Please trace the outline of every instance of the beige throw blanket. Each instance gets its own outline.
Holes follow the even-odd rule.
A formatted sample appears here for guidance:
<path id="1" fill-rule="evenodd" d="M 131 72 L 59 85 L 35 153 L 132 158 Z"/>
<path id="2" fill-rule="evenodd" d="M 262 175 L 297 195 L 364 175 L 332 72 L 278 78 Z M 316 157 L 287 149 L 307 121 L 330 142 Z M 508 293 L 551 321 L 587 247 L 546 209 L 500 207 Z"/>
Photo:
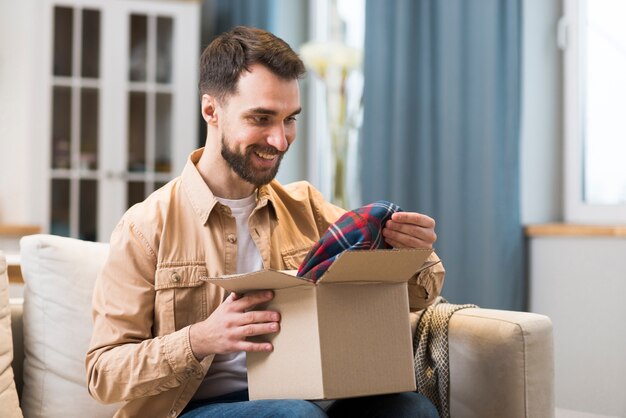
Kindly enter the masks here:
<path id="1" fill-rule="evenodd" d="M 448 326 L 451 316 L 460 309 L 478 307 L 471 304 L 460 305 L 450 304 L 443 297 L 438 297 L 434 303 L 426 309 L 422 311 L 418 321 L 417 329 L 414 338 L 414 349 L 415 355 L 414 360 L 418 392 L 429 398 L 436 407 L 441 418 L 450 418 L 449 403 L 449 388 L 450 384 L 449 367 L 448 336 Z"/>

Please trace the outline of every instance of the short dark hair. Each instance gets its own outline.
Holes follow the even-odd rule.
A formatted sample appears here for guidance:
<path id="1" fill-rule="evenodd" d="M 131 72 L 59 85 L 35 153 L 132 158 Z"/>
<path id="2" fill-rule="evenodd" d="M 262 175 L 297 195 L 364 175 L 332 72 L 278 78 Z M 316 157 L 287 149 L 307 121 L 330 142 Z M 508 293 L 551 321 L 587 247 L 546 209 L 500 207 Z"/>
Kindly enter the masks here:
<path id="1" fill-rule="evenodd" d="M 252 65 L 258 63 L 263 65 L 280 78 L 288 80 L 297 79 L 303 76 L 306 70 L 302 61 L 286 42 L 269 32 L 261 29 L 242 26 L 238 26 L 227 32 L 223 33 L 214 39 L 204 50 L 200 59 L 200 77 L 199 86 L 200 94 L 210 94 L 221 100 L 236 92 L 238 80 L 244 70 L 249 71 Z"/>

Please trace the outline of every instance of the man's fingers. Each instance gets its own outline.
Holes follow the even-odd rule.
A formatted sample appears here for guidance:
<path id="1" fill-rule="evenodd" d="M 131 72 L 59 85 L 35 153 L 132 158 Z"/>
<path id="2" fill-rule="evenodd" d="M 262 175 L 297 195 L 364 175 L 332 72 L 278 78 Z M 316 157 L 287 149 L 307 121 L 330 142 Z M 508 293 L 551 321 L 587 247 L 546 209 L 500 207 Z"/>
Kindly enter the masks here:
<path id="1" fill-rule="evenodd" d="M 428 234 L 433 229 L 426 229 L 428 228 L 418 226 L 414 224 L 406 223 L 401 223 L 392 221 L 388 221 L 385 225 L 385 228 L 406 234 L 412 236 L 418 236 L 421 234 Z"/>
<path id="2" fill-rule="evenodd" d="M 239 331 L 241 332 L 241 337 L 246 338 L 255 336 L 268 334 L 278 332 L 279 328 L 279 323 L 275 322 L 268 323 L 250 324 L 243 326 L 239 327 Z"/>
<path id="3" fill-rule="evenodd" d="M 272 344 L 266 342 L 260 343 L 242 340 L 236 347 L 236 351 L 255 352 L 272 352 L 273 348 Z"/>
<path id="4" fill-rule="evenodd" d="M 435 221 L 429 216 L 412 212 L 398 212 L 393 214 L 391 220 L 387 221 L 383 230 L 383 235 L 387 243 L 397 248 L 431 248 L 437 238 L 435 231 Z"/>
<path id="5" fill-rule="evenodd" d="M 233 307 L 237 309 L 237 310 L 246 311 L 253 308 L 258 305 L 269 301 L 273 299 L 273 292 L 268 290 L 262 291 L 255 291 L 249 292 L 237 299 L 233 301 Z"/>
<path id="6" fill-rule="evenodd" d="M 434 228 L 436 223 L 434 219 L 426 215 L 413 212 L 397 212 L 392 214 L 391 221 L 398 223 L 412 224 L 426 228 Z"/>
<path id="7" fill-rule="evenodd" d="M 403 248 L 403 244 L 402 246 L 399 242 L 392 240 L 394 239 L 386 238 L 385 240 L 391 247 L 396 248 Z"/>
<path id="8" fill-rule="evenodd" d="M 428 229 L 422 228 L 412 225 L 393 223 L 390 220 L 386 225 L 382 232 L 387 242 L 395 247 L 391 242 L 392 241 L 399 242 L 402 247 L 407 247 L 418 248 L 425 247 L 430 248 L 437 238 L 436 234 L 433 229 Z"/>
<path id="9" fill-rule="evenodd" d="M 421 233 L 417 236 L 415 236 L 385 227 L 382 232 L 386 242 L 394 248 L 431 248 L 436 239 L 436 236 L 432 230 L 432 234 L 425 233 Z"/>
<path id="10" fill-rule="evenodd" d="M 432 244 L 425 241 L 420 240 L 412 238 L 411 237 L 399 240 L 394 239 L 385 237 L 385 241 L 394 248 L 432 248 Z"/>
<path id="11" fill-rule="evenodd" d="M 278 322 L 280 319 L 280 313 L 273 311 L 247 311 L 240 317 L 241 319 L 239 325 L 244 325 L 257 323 L 261 323 Z"/>

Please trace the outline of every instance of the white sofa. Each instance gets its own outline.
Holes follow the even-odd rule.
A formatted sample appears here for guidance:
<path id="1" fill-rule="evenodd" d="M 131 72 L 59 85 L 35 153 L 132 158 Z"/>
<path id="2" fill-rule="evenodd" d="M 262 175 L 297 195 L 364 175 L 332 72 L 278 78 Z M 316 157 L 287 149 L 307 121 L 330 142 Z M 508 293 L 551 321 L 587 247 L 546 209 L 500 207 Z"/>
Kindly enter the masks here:
<path id="1" fill-rule="evenodd" d="M 48 235 L 33 235 L 21 239 L 21 267 L 25 282 L 24 299 L 12 301 L 10 305 L 14 356 L 11 373 L 11 340 L 8 325 L 6 262 L 0 253 L 0 409 L 2 418 L 33 417 L 57 418 L 112 417 L 117 405 L 101 405 L 91 399 L 86 389 L 84 359 L 91 333 L 91 295 L 94 281 L 108 253 L 108 245 Z M 459 311 L 451 318 L 449 329 L 450 361 L 450 408 L 452 418 L 549 418 L 554 416 L 554 387 L 552 328 L 550 320 L 546 316 L 530 313 L 471 308 Z M 21 412 L 15 404 L 19 393 Z"/>

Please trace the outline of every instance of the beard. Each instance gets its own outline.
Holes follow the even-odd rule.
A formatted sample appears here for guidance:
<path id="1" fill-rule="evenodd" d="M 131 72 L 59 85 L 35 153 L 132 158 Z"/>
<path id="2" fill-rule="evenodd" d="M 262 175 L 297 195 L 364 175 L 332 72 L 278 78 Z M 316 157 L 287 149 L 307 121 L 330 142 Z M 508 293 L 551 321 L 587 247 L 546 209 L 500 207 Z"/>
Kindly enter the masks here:
<path id="1" fill-rule="evenodd" d="M 274 179 L 278 171 L 282 159 L 286 151 L 282 153 L 273 147 L 269 146 L 251 145 L 247 147 L 244 153 L 229 149 L 226 138 L 222 134 L 221 143 L 221 155 L 233 171 L 241 178 L 245 181 L 250 183 L 258 187 L 269 183 Z M 276 164 L 272 168 L 264 169 L 256 169 L 253 165 L 252 159 L 255 152 L 278 155 Z"/>

